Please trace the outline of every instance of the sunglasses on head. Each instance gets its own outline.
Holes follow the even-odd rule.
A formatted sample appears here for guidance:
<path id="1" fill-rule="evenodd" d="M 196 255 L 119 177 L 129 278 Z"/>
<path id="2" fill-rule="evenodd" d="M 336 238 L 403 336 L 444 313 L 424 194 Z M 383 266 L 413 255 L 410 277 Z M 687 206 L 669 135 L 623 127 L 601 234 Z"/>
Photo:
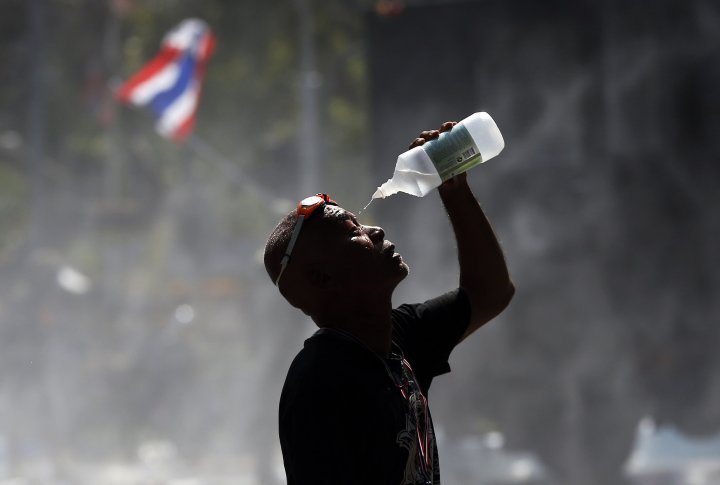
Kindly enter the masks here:
<path id="1" fill-rule="evenodd" d="M 319 193 L 315 195 L 308 197 L 299 202 L 296 211 L 297 219 L 291 237 L 284 255 L 281 261 L 281 268 L 277 278 L 274 285 L 279 286 L 279 281 L 291 258 L 291 254 L 298 237 L 304 221 L 319 209 L 327 205 L 337 205 L 337 203 L 326 194 Z"/>

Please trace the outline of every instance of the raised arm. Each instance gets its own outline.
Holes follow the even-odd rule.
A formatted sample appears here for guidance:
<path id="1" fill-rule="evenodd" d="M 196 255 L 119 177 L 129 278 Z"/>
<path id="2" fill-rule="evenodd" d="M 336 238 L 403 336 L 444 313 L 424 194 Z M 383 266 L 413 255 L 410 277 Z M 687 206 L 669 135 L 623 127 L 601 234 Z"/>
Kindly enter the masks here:
<path id="1" fill-rule="evenodd" d="M 514 287 L 511 281 L 501 247 L 488 220 L 467 183 L 466 173 L 462 173 L 441 185 L 438 189 L 442 200 L 450 219 L 457 243 L 460 272 L 460 285 L 466 292 L 470 300 L 472 312 L 470 323 L 463 339 L 503 311 L 509 303 L 514 293 Z M 455 123 L 446 121 L 439 130 L 427 131 L 422 133 L 411 146 L 421 145 L 427 140 L 438 137 L 440 132 L 450 130 Z"/>

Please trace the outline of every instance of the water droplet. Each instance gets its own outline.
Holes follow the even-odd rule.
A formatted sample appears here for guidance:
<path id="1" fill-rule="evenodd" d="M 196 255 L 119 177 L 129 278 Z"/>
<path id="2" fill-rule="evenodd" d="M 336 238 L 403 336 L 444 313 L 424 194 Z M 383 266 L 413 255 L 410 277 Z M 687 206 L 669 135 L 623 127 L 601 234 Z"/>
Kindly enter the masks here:
<path id="1" fill-rule="evenodd" d="M 371 199 L 366 206 L 365 206 L 358 212 L 358 216 L 367 209 L 374 199 Z"/>

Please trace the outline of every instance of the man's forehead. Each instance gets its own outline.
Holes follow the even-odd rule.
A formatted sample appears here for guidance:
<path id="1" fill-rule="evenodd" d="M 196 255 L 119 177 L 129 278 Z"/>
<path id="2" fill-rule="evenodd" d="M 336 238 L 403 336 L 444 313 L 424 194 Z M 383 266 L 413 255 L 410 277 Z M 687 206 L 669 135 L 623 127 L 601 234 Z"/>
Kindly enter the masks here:
<path id="1" fill-rule="evenodd" d="M 331 235 L 340 235 L 345 233 L 347 221 L 357 221 L 353 213 L 339 206 L 325 205 L 322 213 L 322 217 L 312 217 L 308 222 L 308 239 L 322 238 L 320 239 L 326 243 Z"/>
<path id="2" fill-rule="evenodd" d="M 354 214 L 340 206 L 327 205 L 324 207 L 323 218 L 332 222 L 336 222 L 340 223 L 349 220 L 356 221 L 356 218 Z"/>
<path id="3" fill-rule="evenodd" d="M 300 257 L 306 260 L 313 260 L 319 255 L 323 255 L 343 239 L 343 235 L 348 231 L 344 227 L 349 220 L 354 220 L 354 214 L 339 206 L 325 205 L 322 211 L 322 217 L 318 214 L 312 216 L 303 228 L 299 237 L 295 252 L 295 257 Z"/>

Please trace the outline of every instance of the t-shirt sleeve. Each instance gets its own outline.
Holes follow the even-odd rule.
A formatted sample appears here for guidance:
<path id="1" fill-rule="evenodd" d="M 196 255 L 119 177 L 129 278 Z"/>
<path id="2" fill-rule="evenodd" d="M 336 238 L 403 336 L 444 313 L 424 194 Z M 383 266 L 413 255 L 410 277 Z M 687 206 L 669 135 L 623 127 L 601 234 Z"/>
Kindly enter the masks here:
<path id="1" fill-rule="evenodd" d="M 399 345 L 410 362 L 424 392 L 428 390 L 432 378 L 450 371 L 448 360 L 451 352 L 467 329 L 471 313 L 470 303 L 463 289 L 459 288 L 419 304 L 404 304 L 393 310 L 394 341 Z"/>

